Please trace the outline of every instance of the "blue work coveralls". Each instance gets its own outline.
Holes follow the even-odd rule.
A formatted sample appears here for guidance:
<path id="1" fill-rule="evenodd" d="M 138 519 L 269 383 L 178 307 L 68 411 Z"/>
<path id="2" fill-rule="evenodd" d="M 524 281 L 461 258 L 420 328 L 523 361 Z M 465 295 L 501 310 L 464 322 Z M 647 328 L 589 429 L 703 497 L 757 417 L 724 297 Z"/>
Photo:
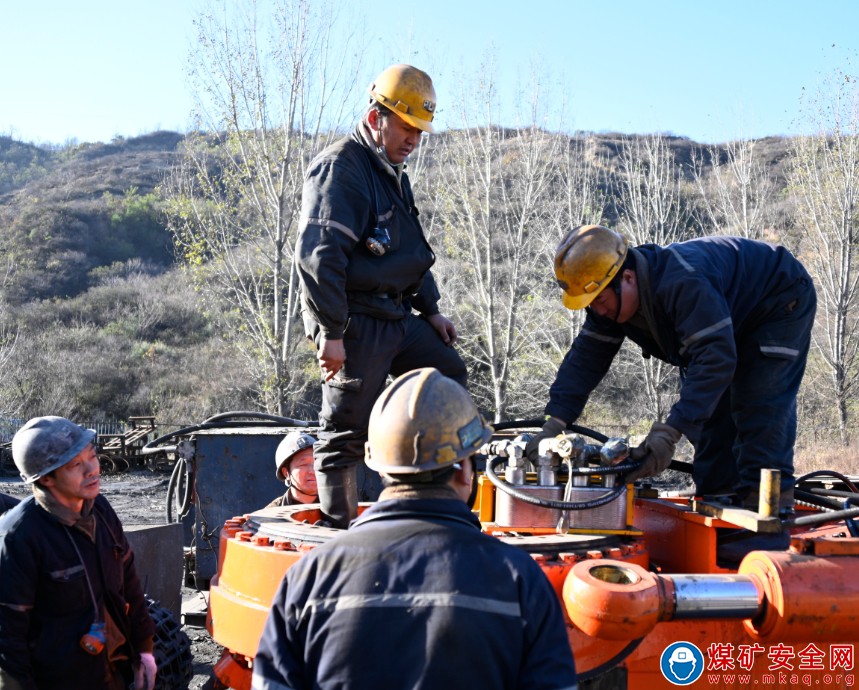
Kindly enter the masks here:
<path id="1" fill-rule="evenodd" d="M 793 457 L 796 434 L 796 398 L 806 365 L 816 307 L 816 295 L 812 280 L 803 265 L 784 247 L 738 237 L 707 237 L 664 246 L 648 244 L 632 249 L 641 305 L 634 317 L 622 325 L 589 311 L 551 386 L 546 413 L 571 423 L 579 417 L 592 390 L 605 376 L 625 337 L 639 345 L 645 357 L 653 356 L 680 368 L 680 396 L 664 422 L 683 433 L 695 448 L 693 474 L 698 494 L 747 493 L 758 488 L 761 468 L 780 469 L 783 490 L 793 487 Z"/>
<path id="2" fill-rule="evenodd" d="M 384 499 L 370 507 L 341 535 L 306 554 L 288 570 L 274 601 L 254 662 L 253 689 L 258 690 L 403 690 L 473 690 L 477 688 L 547 690 L 576 688 L 576 674 L 559 599 L 545 575 L 527 552 L 480 532 L 480 524 L 462 500 L 455 498 Z"/>
<path id="3" fill-rule="evenodd" d="M 430 270 L 436 258 L 423 232 L 407 173 L 386 163 L 371 145 L 362 122 L 353 133 L 325 149 L 313 160 L 306 175 L 302 195 L 302 210 L 297 246 L 297 264 L 302 297 L 302 312 L 306 333 L 318 347 L 322 339 L 342 339 L 346 355 L 344 366 L 332 380 L 323 383 L 318 442 L 314 445 L 315 470 L 332 475 L 338 468 L 354 468 L 363 461 L 370 410 L 386 384 L 388 375 L 396 376 L 419 367 L 433 367 L 465 387 L 468 370 L 455 348 L 446 346 L 426 318 L 438 314 L 439 293 Z M 389 240 L 383 255 L 376 255 L 366 243 L 382 230 Z M 375 500 L 379 492 L 362 497 Z M 325 476 L 320 478 L 322 496 Z"/>

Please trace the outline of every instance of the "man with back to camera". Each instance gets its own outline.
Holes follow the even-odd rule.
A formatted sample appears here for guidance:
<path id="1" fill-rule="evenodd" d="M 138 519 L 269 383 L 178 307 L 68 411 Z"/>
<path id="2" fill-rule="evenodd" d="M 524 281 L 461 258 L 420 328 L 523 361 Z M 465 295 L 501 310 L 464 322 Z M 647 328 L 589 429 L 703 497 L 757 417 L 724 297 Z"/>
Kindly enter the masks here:
<path id="1" fill-rule="evenodd" d="M 370 87 L 370 106 L 352 134 L 323 151 L 312 162 L 305 178 L 297 251 L 305 331 L 315 344 L 323 378 L 319 439 L 314 450 L 321 509 L 333 526 L 345 528 L 357 514 L 357 468 L 363 457 L 370 408 L 385 386 L 387 376 L 431 365 L 465 387 L 467 378 L 466 366 L 454 348 L 456 328 L 438 309 L 439 293 L 430 270 L 436 258 L 423 233 L 405 166 L 408 157 L 418 146 L 423 132 L 431 132 L 437 98 L 429 75 L 410 65 L 393 65 L 382 72 Z"/>
<path id="2" fill-rule="evenodd" d="M 481 532 L 480 523 L 467 505 L 475 470 L 473 456 L 492 434 L 465 389 L 430 367 L 400 375 L 376 400 L 369 422 L 366 464 L 381 474 L 385 487 L 378 502 L 367 508 L 348 530 L 306 553 L 287 572 L 273 602 L 254 661 L 252 688 L 256 690 L 389 690 L 528 689 L 569 690 L 577 687 L 575 668 L 559 599 L 546 576 L 527 552 Z"/>
<path id="3" fill-rule="evenodd" d="M 286 486 L 286 490 L 284 494 L 270 502 L 266 507 L 272 507 L 312 503 L 318 500 L 316 476 L 313 465 L 313 446 L 316 441 L 315 437 L 304 432 L 294 431 L 287 434 L 277 447 L 275 459 L 277 479 L 282 480 Z"/>
<path id="4" fill-rule="evenodd" d="M 725 497 L 737 506 L 757 511 L 761 468 L 773 468 L 781 471 L 780 509 L 785 513 L 792 511 L 794 476 L 793 452 L 796 433 L 796 398 L 805 368 L 816 307 L 816 294 L 812 280 L 802 264 L 784 247 L 737 237 L 705 237 L 661 247 L 650 243 L 629 249 L 625 238 L 606 227 L 587 225 L 570 230 L 558 246 L 555 258 L 555 271 L 567 309 L 588 309 L 585 321 L 560 367 L 551 389 L 544 427 L 528 444 L 526 453 L 534 459 L 541 439 L 555 436 L 579 417 L 591 392 L 605 376 L 625 337 L 641 346 L 644 357 L 654 356 L 681 368 L 680 396 L 665 421 L 655 421 L 643 444 L 631 452 L 632 458 L 644 460 L 640 468 L 626 476 L 627 481 L 657 475 L 669 466 L 677 443 L 684 434 L 694 446 L 693 476 L 698 496 Z M 760 535 L 744 532 L 724 538 L 719 555 L 728 560 L 737 560 L 753 548 L 785 549 L 789 542 L 789 534 Z"/>
<path id="5" fill-rule="evenodd" d="M 100 468 L 95 447 L 96 433 L 59 416 L 31 418 L 15 435 L 12 442 L 13 459 L 24 481 L 32 485 L 33 494 L 0 517 L 0 688 L 15 690 L 153 690 L 157 670 L 153 652 L 154 626 L 134 565 L 134 556 L 115 511 L 100 493 Z"/>

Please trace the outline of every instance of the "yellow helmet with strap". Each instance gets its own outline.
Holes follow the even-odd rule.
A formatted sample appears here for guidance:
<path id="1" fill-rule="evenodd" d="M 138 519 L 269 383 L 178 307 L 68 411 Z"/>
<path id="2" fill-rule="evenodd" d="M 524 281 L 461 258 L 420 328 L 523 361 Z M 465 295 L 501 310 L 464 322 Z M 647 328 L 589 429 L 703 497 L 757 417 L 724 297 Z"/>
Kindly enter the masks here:
<path id="1" fill-rule="evenodd" d="M 562 299 L 564 306 L 572 310 L 582 309 L 588 306 L 608 285 L 621 268 L 628 252 L 628 241 L 619 233 L 598 225 L 583 225 L 569 231 L 559 244 L 555 254 L 554 267 L 557 281 L 563 292 Z"/>
<path id="2" fill-rule="evenodd" d="M 368 90 L 373 99 L 395 113 L 407 123 L 423 131 L 431 133 L 435 131 L 431 124 L 436 107 L 436 96 L 431 79 L 428 74 L 412 66 L 404 64 L 397 64 L 387 68 L 373 81 Z"/>

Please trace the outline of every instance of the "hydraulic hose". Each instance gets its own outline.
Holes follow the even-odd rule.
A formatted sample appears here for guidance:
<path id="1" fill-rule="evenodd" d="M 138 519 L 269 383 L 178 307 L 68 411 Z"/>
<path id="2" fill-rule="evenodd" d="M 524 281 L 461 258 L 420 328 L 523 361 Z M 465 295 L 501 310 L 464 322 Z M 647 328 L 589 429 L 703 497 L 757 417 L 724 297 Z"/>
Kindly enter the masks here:
<path id="1" fill-rule="evenodd" d="M 193 483 L 190 471 L 188 467 L 188 463 L 184 458 L 179 458 L 174 465 L 168 484 L 167 492 L 166 511 L 166 522 L 169 524 L 174 522 L 172 508 L 174 495 L 178 493 L 180 486 L 184 487 L 182 499 L 177 511 L 177 522 L 186 516 L 190 509 L 192 493 L 191 487 Z"/>
<path id="2" fill-rule="evenodd" d="M 832 477 L 837 479 L 844 483 L 853 493 L 859 493 L 859 488 L 852 482 L 850 478 L 836 471 L 830 470 L 819 470 L 817 471 L 810 472 L 797 478 L 795 483 L 798 485 L 809 479 L 817 477 Z"/>
<path id="3" fill-rule="evenodd" d="M 517 420 L 502 422 L 492 424 L 493 429 L 496 431 L 519 428 L 527 428 L 532 427 L 537 428 L 542 427 L 544 420 L 535 419 L 529 420 Z M 609 437 L 597 431 L 574 424 L 568 424 L 566 430 L 587 436 L 603 443 L 607 441 Z"/>
<path id="4" fill-rule="evenodd" d="M 497 457 L 487 461 L 485 473 L 490 482 L 500 490 L 521 501 L 537 506 L 563 510 L 582 510 L 594 508 L 607 504 L 616 499 L 623 491 L 625 485 L 620 485 L 613 490 L 596 498 L 581 502 L 561 501 L 549 498 L 535 496 L 518 490 L 496 475 L 495 466 L 502 458 Z M 622 474 L 640 467 L 640 461 L 630 461 L 615 466 L 594 468 L 581 467 L 572 469 L 573 474 L 585 475 L 604 474 Z M 541 427 L 544 420 L 532 419 L 528 420 L 517 420 L 495 423 L 493 427 L 495 431 L 520 428 Z M 609 437 L 595 430 L 574 424 L 568 424 L 566 429 L 604 443 L 609 440 Z"/>
<path id="5" fill-rule="evenodd" d="M 620 652 L 610 659 L 596 667 L 576 673 L 579 681 L 586 681 L 591 680 L 615 668 L 633 653 L 641 643 L 644 638 L 643 637 L 630 641 Z"/>
<path id="6" fill-rule="evenodd" d="M 202 430 L 222 428 L 237 428 L 248 425 L 246 421 L 232 419 L 236 417 L 248 417 L 264 421 L 260 426 L 291 426 L 308 427 L 314 424 L 310 422 L 275 415 L 250 411 L 234 411 L 214 415 L 202 423 L 182 428 L 164 435 L 146 443 L 141 449 L 141 454 L 149 454 L 166 450 L 162 447 L 158 447 L 158 444 L 175 437 L 189 434 Z"/>
<path id="7" fill-rule="evenodd" d="M 140 450 L 143 455 L 161 452 L 175 452 L 178 445 L 160 446 L 161 443 L 180 436 L 185 436 L 202 430 L 230 428 L 239 428 L 247 425 L 247 419 L 257 420 L 257 425 L 270 427 L 285 426 L 312 427 L 312 422 L 253 411 L 232 411 L 217 414 L 198 424 L 185 427 L 161 436 L 148 442 Z M 190 510 L 193 494 L 193 472 L 189 461 L 179 457 L 174 465 L 168 485 L 167 492 L 166 521 L 171 524 L 174 520 L 173 511 L 174 498 L 182 486 L 182 499 L 178 507 L 177 521 L 182 519 Z"/>

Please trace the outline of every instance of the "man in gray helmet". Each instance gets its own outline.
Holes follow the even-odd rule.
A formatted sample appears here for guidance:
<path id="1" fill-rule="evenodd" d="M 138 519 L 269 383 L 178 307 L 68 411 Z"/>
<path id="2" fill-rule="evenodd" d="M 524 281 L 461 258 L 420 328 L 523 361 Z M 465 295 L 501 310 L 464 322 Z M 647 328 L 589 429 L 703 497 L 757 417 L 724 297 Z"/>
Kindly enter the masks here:
<path id="1" fill-rule="evenodd" d="M 354 690 L 453 689 L 467 688 L 575 690 L 575 668 L 558 595 L 533 558 L 525 551 L 481 532 L 481 525 L 467 505 L 475 472 L 473 458 L 492 433 L 464 388 L 431 367 L 400 375 L 379 397 L 370 414 L 366 463 L 381 474 L 385 485 L 379 501 L 366 509 L 345 532 L 306 553 L 288 571 L 277 593 L 254 659 L 252 689 L 324 690 L 348 687 Z"/>
<path id="2" fill-rule="evenodd" d="M 294 431 L 286 435 L 277 448 L 275 457 L 276 477 L 284 482 L 287 491 L 282 495 L 274 500 L 265 507 L 283 506 L 317 502 L 318 498 L 317 481 L 314 469 L 313 445 L 316 441 L 315 437 L 304 432 Z"/>
<path id="3" fill-rule="evenodd" d="M 32 485 L 33 494 L 0 517 L 0 688 L 16 690 L 153 690 L 157 668 L 153 653 L 154 626 L 134 564 L 134 556 L 117 515 L 100 492 L 100 468 L 95 447 L 96 433 L 59 416 L 31 418 L 14 436 L 12 444 L 13 459 L 25 483 Z"/>

